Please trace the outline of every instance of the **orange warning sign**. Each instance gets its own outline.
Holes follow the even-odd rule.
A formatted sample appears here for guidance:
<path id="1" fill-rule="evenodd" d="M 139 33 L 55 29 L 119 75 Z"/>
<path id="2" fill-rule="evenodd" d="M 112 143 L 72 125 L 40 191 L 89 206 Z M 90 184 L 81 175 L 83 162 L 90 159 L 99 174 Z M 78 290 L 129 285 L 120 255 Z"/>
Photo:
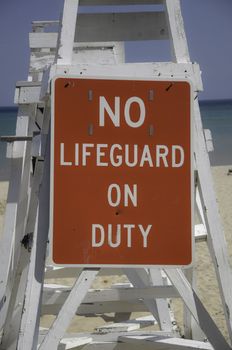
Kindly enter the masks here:
<path id="1" fill-rule="evenodd" d="M 172 80 L 168 81 L 154 80 L 118 80 L 107 78 L 83 78 L 59 77 L 53 80 L 52 92 L 53 100 L 52 127 L 51 204 L 51 256 L 54 263 L 60 265 L 109 266 L 150 266 L 154 265 L 167 266 L 180 266 L 189 265 L 192 260 L 192 202 L 191 137 L 191 87 L 188 81 Z"/>

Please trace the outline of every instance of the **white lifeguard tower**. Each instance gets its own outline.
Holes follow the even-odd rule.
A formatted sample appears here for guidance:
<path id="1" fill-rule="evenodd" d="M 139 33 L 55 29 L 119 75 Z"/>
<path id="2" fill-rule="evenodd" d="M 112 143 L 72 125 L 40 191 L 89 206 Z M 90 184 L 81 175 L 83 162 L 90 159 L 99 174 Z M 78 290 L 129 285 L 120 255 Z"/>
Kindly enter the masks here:
<path id="1" fill-rule="evenodd" d="M 84 268 L 72 266 L 56 267 L 47 263 L 46 259 L 48 243 L 50 180 L 50 152 L 51 80 L 58 76 L 72 77 L 120 79 L 169 80 L 191 80 L 193 87 L 193 126 L 194 140 L 193 149 L 195 210 L 201 222 L 195 224 L 194 244 L 206 239 L 215 269 L 230 342 L 232 341 L 232 275 L 212 182 L 208 153 L 211 146 L 203 131 L 198 102 L 198 92 L 203 90 L 199 65 L 190 60 L 179 0 L 65 0 L 62 20 L 52 22 L 33 22 L 33 31 L 29 34 L 31 53 L 28 81 L 16 83 L 15 102 L 19 105 L 15 137 L 1 137 L 7 144 L 7 155 L 11 160 L 11 173 L 5 217 L 5 225 L 0 247 L 0 309 L 1 349 L 7 350 L 104 349 L 202 349 L 229 350 L 231 347 L 210 316 L 197 294 L 194 267 L 186 269 L 163 267 L 151 267 L 101 268 L 96 266 Z M 172 62 L 126 63 L 123 42 L 135 40 L 164 40 L 170 40 Z M 99 315 L 106 318 L 107 313 L 113 313 L 113 323 L 104 325 L 90 332 L 70 334 L 66 330 L 75 314 L 89 317 Z M 97 275 L 123 275 L 127 276 L 130 283 L 119 284 L 100 290 L 89 289 Z M 179 335 L 169 303 L 171 298 L 181 298 L 184 306 L 184 339 Z M 49 329 L 40 328 L 40 318 L 45 315 L 55 315 L 55 319 Z M 147 12 L 132 11 L 136 5 L 156 5 L 160 7 Z M 117 13 L 100 11 L 105 6 L 120 5 L 122 11 Z M 81 6 L 98 6 L 98 12 L 79 13 Z M 150 316 L 130 319 L 131 312 L 149 311 Z M 74 277 L 75 281 L 72 287 L 57 282 Z M 156 324 L 159 330 L 148 330 L 144 327 Z M 125 5 L 131 5 L 130 12 L 122 10 Z M 51 279 L 57 283 L 43 283 Z"/>

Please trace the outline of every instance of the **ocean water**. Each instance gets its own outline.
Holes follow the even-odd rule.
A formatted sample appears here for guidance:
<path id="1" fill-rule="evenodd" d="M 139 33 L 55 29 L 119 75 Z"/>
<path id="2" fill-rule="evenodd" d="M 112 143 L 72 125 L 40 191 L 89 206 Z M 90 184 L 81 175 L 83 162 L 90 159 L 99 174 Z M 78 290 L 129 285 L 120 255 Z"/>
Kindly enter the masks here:
<path id="1" fill-rule="evenodd" d="M 209 153 L 211 165 L 232 165 L 232 100 L 221 100 L 215 101 L 200 101 L 200 107 L 203 124 L 204 129 L 210 129 L 213 139 L 214 151 Z"/>
<path id="2" fill-rule="evenodd" d="M 232 100 L 213 100 L 209 101 L 200 101 L 200 108 L 204 129 L 210 129 L 212 134 L 214 147 L 214 151 L 209 153 L 210 161 L 212 166 L 219 165 L 232 165 Z M 0 135 L 14 135 L 15 133 L 17 111 L 17 107 L 0 107 Z M 6 180 L 9 175 L 7 170 L 9 162 L 5 157 L 6 151 L 6 144 L 1 142 L 0 143 L 0 181 Z"/>
<path id="3" fill-rule="evenodd" d="M 0 107 L 0 136 L 13 135 L 15 134 L 16 124 L 17 111 L 17 107 Z M 9 161 L 6 157 L 6 143 L 4 142 L 0 142 L 0 181 L 4 181 L 8 180 L 9 176 Z"/>

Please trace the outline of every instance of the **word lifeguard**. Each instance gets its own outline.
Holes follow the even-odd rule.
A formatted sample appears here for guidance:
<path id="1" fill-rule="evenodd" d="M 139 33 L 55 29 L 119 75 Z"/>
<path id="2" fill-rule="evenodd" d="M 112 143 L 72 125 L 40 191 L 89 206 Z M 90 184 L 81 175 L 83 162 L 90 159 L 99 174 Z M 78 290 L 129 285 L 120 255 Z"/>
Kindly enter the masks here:
<path id="1" fill-rule="evenodd" d="M 119 167 L 123 166 L 132 167 L 166 167 L 179 168 L 183 166 L 184 162 L 184 150 L 182 146 L 178 145 L 173 145 L 169 147 L 166 145 L 155 145 L 152 147 L 148 145 L 143 145 L 142 147 L 136 144 L 132 145 L 126 144 L 123 145 L 119 144 L 111 144 L 113 145 L 104 144 L 82 143 L 84 144 L 75 143 L 73 146 L 73 156 L 68 158 L 65 153 L 65 144 L 60 142 L 60 153 L 59 162 L 60 166 L 88 166 L 88 164 L 96 165 L 98 167 Z"/>

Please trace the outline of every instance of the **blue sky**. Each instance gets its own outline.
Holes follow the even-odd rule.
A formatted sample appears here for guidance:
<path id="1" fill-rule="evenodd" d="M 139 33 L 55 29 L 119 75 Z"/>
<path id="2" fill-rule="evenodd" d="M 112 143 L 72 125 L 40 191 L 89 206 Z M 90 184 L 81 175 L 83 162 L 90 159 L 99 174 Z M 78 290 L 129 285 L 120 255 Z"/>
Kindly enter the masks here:
<path id="1" fill-rule="evenodd" d="M 232 76 L 232 41 L 231 37 L 232 29 L 232 0 L 181 0 L 183 17 L 192 61 L 198 62 L 201 68 L 204 87 L 204 91 L 200 96 L 201 99 L 232 99 L 232 90 L 231 86 Z M 1 0 L 0 10 L 0 77 L 1 81 L 0 96 L 0 106 L 13 105 L 13 100 L 15 83 L 19 80 L 27 80 L 27 75 L 29 58 L 28 39 L 28 34 L 31 29 L 31 22 L 34 20 L 55 20 L 59 18 L 63 5 L 63 0 Z M 140 61 L 144 61 L 169 60 L 169 46 L 168 42 L 160 42 L 157 44 L 150 42 L 145 42 L 139 46 L 136 42 L 127 44 L 127 60 L 131 61 L 135 60 Z"/>

